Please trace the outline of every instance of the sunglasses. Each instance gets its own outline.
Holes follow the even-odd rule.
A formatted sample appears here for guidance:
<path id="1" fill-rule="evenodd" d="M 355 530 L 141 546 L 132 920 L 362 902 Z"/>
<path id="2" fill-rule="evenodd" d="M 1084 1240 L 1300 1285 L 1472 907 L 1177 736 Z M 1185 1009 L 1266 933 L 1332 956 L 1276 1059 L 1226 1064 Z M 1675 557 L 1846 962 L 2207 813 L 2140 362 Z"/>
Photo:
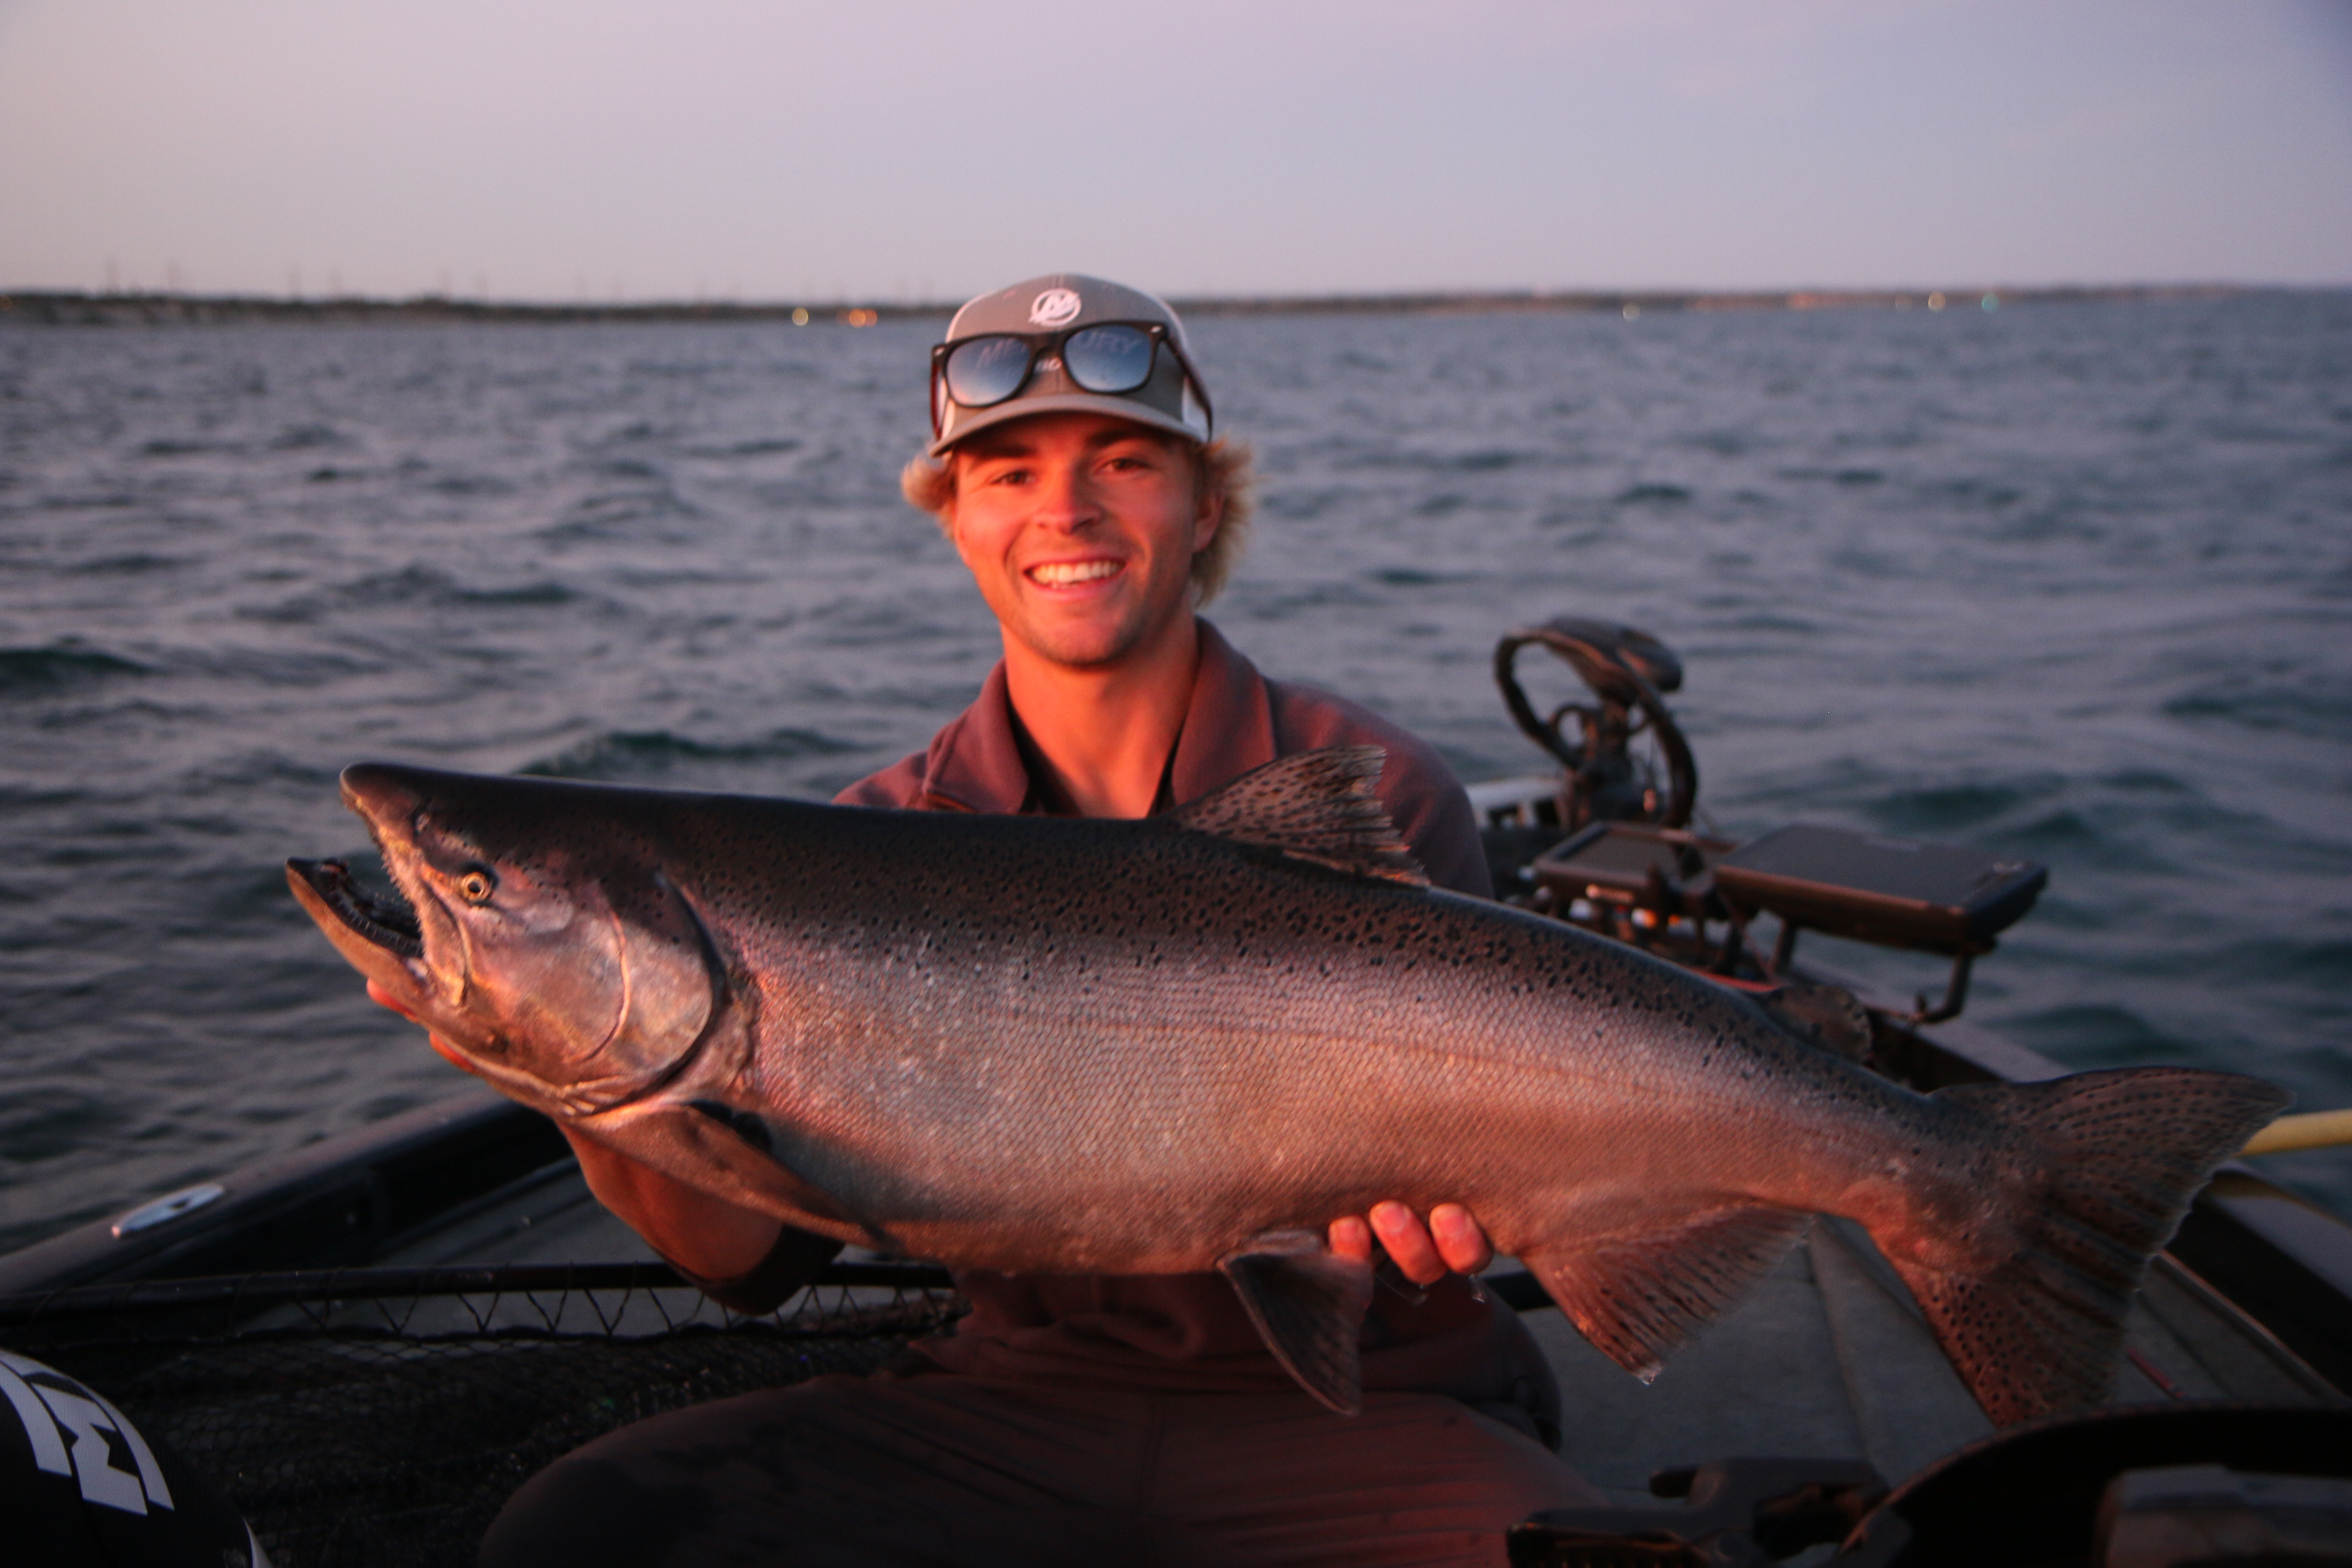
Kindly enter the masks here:
<path id="1" fill-rule="evenodd" d="M 1089 393 L 1116 395 L 1139 392 L 1150 380 L 1158 350 L 1163 343 L 1173 354 L 1204 415 L 1214 418 L 1196 372 L 1164 324 L 1156 322 L 1101 322 L 1046 334 L 989 334 L 936 345 L 932 351 L 932 423 L 935 438 L 942 427 L 948 401 L 971 410 L 992 406 L 1014 397 L 1027 384 L 1041 360 L 1056 361 L 1074 384 Z"/>

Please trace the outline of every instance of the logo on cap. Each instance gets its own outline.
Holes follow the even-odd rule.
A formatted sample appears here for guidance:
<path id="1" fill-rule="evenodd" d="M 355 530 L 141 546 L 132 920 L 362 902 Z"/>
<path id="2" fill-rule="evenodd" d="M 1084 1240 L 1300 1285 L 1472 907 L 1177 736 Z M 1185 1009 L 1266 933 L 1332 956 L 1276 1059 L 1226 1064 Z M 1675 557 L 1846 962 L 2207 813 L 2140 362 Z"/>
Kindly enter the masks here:
<path id="1" fill-rule="evenodd" d="M 1033 302 L 1029 316 L 1032 323 L 1042 328 L 1055 328 L 1074 320 L 1080 312 L 1083 304 L 1076 291 L 1064 288 L 1053 288 L 1041 292 Z"/>

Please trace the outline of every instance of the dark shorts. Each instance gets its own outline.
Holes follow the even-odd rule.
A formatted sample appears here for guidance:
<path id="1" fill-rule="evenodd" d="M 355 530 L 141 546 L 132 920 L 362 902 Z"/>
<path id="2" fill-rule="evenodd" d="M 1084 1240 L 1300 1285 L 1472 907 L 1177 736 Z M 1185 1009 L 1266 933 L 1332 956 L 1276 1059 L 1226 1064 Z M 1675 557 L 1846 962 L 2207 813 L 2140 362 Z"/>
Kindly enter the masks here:
<path id="1" fill-rule="evenodd" d="M 1299 1394 L 1199 1394 L 1042 1386 L 940 1374 L 895 1383 L 837 1376 L 689 1408 L 620 1429 L 558 1461 L 516 1493 L 484 1541 L 482 1568 L 653 1568 L 654 1564 L 1160 1565 L 1227 1564 L 1503 1564 L 1506 1529 L 1537 1509 L 1600 1505 L 1600 1495 L 1528 1436 L 1437 1394 L 1370 1394 L 1359 1417 L 1336 1417 Z"/>

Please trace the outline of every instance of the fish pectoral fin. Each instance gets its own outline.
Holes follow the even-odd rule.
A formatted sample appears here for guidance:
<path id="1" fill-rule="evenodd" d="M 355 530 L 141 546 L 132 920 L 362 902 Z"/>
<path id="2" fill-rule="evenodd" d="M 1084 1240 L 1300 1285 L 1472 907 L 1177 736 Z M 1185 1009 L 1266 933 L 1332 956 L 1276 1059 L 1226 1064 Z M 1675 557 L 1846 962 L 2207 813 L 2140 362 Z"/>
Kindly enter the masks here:
<path id="1" fill-rule="evenodd" d="M 882 1246 L 881 1234 L 845 1210 L 835 1199 L 793 1171 L 775 1156 L 773 1140 L 760 1119 L 713 1100 L 683 1104 L 665 1101 L 642 1102 L 588 1116 L 569 1119 L 567 1124 L 579 1132 L 688 1185 L 823 1236 L 866 1246 Z"/>
<path id="2" fill-rule="evenodd" d="M 1178 826 L 1264 847 L 1343 872 L 1423 887 L 1430 886 L 1428 875 L 1408 848 L 1375 790 L 1386 758 L 1378 745 L 1326 747 L 1281 758 L 1175 810 L 1169 818 Z"/>
<path id="3" fill-rule="evenodd" d="M 1788 984 L 1757 996 L 1757 1004 L 1782 1028 L 1811 1044 L 1857 1063 L 1866 1063 L 1875 1044 L 1869 1011 L 1850 990 L 1829 984 Z"/>
<path id="4" fill-rule="evenodd" d="M 1275 1357 L 1313 1397 L 1339 1415 L 1354 1415 L 1361 1407 L 1360 1334 L 1374 1287 L 1370 1263 L 1344 1258 L 1329 1251 L 1322 1236 L 1311 1230 L 1293 1230 L 1260 1234 L 1219 1260 L 1218 1268 L 1233 1284 L 1244 1309 Z"/>
<path id="5" fill-rule="evenodd" d="M 1547 1245 L 1526 1250 L 1521 1258 L 1590 1342 L 1647 1384 L 1657 1375 L 1666 1356 L 1769 1272 L 1811 1224 L 1811 1215 L 1771 1206 L 1745 1205 L 1708 1211 L 1675 1228 L 1570 1245 Z"/>

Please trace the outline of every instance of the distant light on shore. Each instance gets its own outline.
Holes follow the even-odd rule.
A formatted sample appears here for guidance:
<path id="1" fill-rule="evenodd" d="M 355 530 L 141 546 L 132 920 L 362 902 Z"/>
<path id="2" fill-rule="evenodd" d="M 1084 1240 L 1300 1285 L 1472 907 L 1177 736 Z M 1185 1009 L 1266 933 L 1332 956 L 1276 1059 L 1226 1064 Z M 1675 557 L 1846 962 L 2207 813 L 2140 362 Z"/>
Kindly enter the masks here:
<path id="1" fill-rule="evenodd" d="M 1939 311 L 1946 308 L 1947 300 L 1946 295 L 1939 290 L 1929 294 L 1927 300 L 1927 308 L 1932 311 Z"/>
<path id="2" fill-rule="evenodd" d="M 1996 311 L 2000 307 L 2000 302 L 1997 293 L 1988 291 L 1982 298 L 1979 308 L 1988 314 Z"/>

